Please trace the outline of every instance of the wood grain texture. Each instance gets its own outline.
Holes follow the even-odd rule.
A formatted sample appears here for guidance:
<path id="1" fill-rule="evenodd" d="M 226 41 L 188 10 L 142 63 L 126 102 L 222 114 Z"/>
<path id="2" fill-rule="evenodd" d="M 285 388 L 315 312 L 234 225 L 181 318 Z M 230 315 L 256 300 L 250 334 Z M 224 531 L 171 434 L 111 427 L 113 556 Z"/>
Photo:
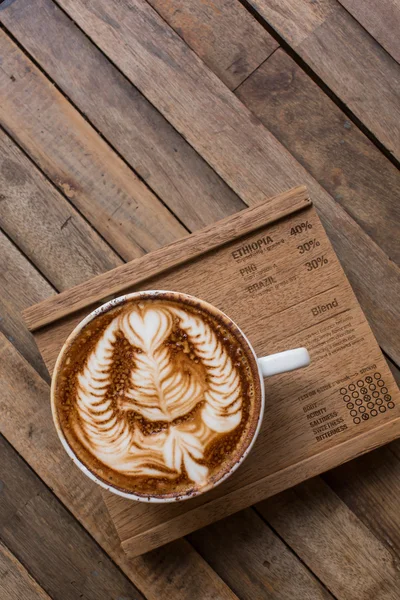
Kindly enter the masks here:
<path id="1" fill-rule="evenodd" d="M 306 0 L 285 0 L 282 7 L 282 0 L 250 0 L 249 4 L 283 37 L 330 88 L 352 111 L 393 155 L 400 158 L 400 67 L 345 9 L 335 0 L 325 0 L 321 2 L 310 2 Z"/>
<path id="2" fill-rule="evenodd" d="M 189 539 L 193 546 L 200 552 L 240 598 L 252 600 L 318 600 L 322 599 L 327 600 L 333 597 L 297 558 L 279 537 L 263 521 L 253 510 L 247 509 L 190 535 Z"/>
<path id="3" fill-rule="evenodd" d="M 400 246 L 398 242 L 398 235 L 400 224 L 400 204 L 398 200 L 400 188 L 400 173 L 359 129 L 349 121 L 338 107 L 282 49 L 278 49 L 260 68 L 256 70 L 236 92 L 242 101 L 295 157 L 396 263 L 400 265 Z"/>
<path id="4" fill-rule="evenodd" d="M 108 3 L 103 0 L 91 6 L 82 0 L 58 0 L 60 4 L 108 55 L 130 79 L 241 197 L 247 204 L 254 204 L 289 187 L 303 183 L 307 185 L 338 255 L 380 342 L 390 356 L 394 358 L 397 352 L 393 334 L 398 320 L 396 291 L 392 288 L 398 283 L 398 270 L 354 221 L 262 125 L 149 6 L 144 0 L 131 0 L 125 3 Z M 384 296 L 376 296 L 383 276 L 387 283 Z M 154 37 L 158 40 L 157 47 L 148 42 Z"/>
<path id="5" fill-rule="evenodd" d="M 187 233 L 185 229 L 68 102 L 2 30 L 0 34 L 0 50 L 2 57 L 0 72 L 0 85 L 2 89 L 2 101 L 0 105 L 0 121 L 9 134 L 15 139 L 68 198 L 88 219 L 107 241 L 126 259 L 142 255 L 145 251 L 154 249 Z"/>
<path id="6" fill-rule="evenodd" d="M 64 92 L 106 138 L 124 157 L 131 166 L 191 231 L 197 229 L 244 208 L 244 204 L 170 124 L 118 70 L 52 0 L 39 0 L 33 4 L 30 0 L 21 0 L 1 13 L 0 19 L 4 24 Z"/>
<path id="7" fill-rule="evenodd" d="M 122 260 L 116 254 L 57 190 L 40 172 L 7 135 L 0 129 L 0 170 L 2 177 L 1 185 L 0 220 L 1 226 L 10 238 L 17 244 L 36 266 L 52 283 L 60 291 L 121 264 Z"/>
<path id="8" fill-rule="evenodd" d="M 34 339 L 29 333 L 22 319 L 22 310 L 34 303 L 49 297 L 55 293 L 54 289 L 40 274 L 13 243 L 0 230 L 0 253 L 2 265 L 0 271 L 0 288 L 2 292 L 0 296 L 0 330 L 25 358 L 29 362 L 33 365 L 43 378 L 50 378 Z"/>
<path id="9" fill-rule="evenodd" d="M 399 0 L 338 0 L 353 16 L 383 47 L 399 64 L 400 62 L 400 40 L 398 34 L 400 30 L 400 4 Z"/>
<path id="10" fill-rule="evenodd" d="M 185 263 L 219 246 L 259 227 L 260 217 L 263 223 L 273 222 L 310 204 L 306 187 L 299 187 L 272 198 L 268 204 L 265 203 L 243 213 L 238 213 L 185 238 L 157 251 L 150 253 L 141 259 L 133 261 L 95 279 L 90 282 L 90 290 L 87 285 L 78 286 L 25 311 L 24 316 L 26 323 L 31 330 L 36 330 L 62 318 L 114 295 L 119 295 L 129 287 L 145 281 L 158 274 Z"/>
<path id="11" fill-rule="evenodd" d="M 400 206 L 397 200 L 400 187 L 400 176 L 398 171 L 360 130 L 348 121 L 340 109 L 282 49 L 278 50 L 246 79 L 245 83 L 234 91 L 242 101 L 313 176 L 349 213 L 392 259 L 400 265 L 400 248 L 397 240 L 400 223 Z M 150 2 L 175 30 L 195 49 L 190 42 L 192 30 L 191 8 L 169 0 L 154 0 Z"/>
<path id="12" fill-rule="evenodd" d="M 29 574 L 23 566 L 13 554 L 8 550 L 4 544 L 0 541 L 0 577 L 2 592 L 2 596 L 3 600 L 52 600 Z"/>
<path id="13" fill-rule="evenodd" d="M 29 468 L 1 435 L 0 440 L 0 479 L 2 486 L 0 497 L 0 536 L 12 552 L 17 555 L 36 580 L 47 592 L 53 600 L 75 600 L 80 597 L 90 600 L 108 600 L 112 598 L 124 598 L 131 600 L 145 600 L 139 592 L 89 535 Z M 30 428 L 31 438 L 40 435 L 38 429 Z"/>
<path id="14" fill-rule="evenodd" d="M 271 54 L 279 45 L 237 0 L 149 0 L 149 3 L 184 40 L 204 62 L 230 89 L 234 89 Z"/>
<path id="15" fill-rule="evenodd" d="M 347 505 L 350 509 L 374 534 L 389 550 L 399 556 L 400 552 L 400 513 L 399 509 L 400 479 L 399 440 L 385 447 L 375 451 L 367 456 L 358 458 L 357 460 L 337 468 L 324 476 L 325 480 L 335 492 Z"/>
<path id="16" fill-rule="evenodd" d="M 4 383 L 0 403 L 2 433 L 41 478 L 118 565 L 127 576 L 145 595 L 150 600 L 177 600 L 185 600 L 217 598 L 223 600 L 236 600 L 236 596 L 197 553 L 183 540 L 134 560 L 129 560 L 121 548 L 119 540 L 101 496 L 99 487 L 82 474 L 68 458 L 58 439 L 51 417 L 48 386 L 18 353 L 6 339 L 1 337 L 0 373 Z"/>
<path id="17" fill-rule="evenodd" d="M 380 542 L 371 532 L 331 490 L 321 479 L 315 479 L 257 505 L 257 509 L 267 521 L 325 584 L 336 598 L 363 600 L 367 598 L 379 598 L 379 600 L 397 600 L 400 578 L 396 555 L 385 545 Z"/>

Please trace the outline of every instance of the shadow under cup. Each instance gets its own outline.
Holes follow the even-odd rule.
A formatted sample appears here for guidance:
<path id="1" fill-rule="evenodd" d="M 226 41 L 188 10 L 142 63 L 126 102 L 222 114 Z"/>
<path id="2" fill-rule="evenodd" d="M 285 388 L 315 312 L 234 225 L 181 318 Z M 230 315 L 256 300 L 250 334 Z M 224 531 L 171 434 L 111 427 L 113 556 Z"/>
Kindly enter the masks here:
<path id="1" fill-rule="evenodd" d="M 57 360 L 51 385 L 51 401 L 54 423 L 65 450 L 77 466 L 91 479 L 107 490 L 129 499 L 150 502 L 168 502 L 192 498 L 213 488 L 228 478 L 246 458 L 256 438 L 262 421 L 264 406 L 264 387 L 256 356 L 250 343 L 238 326 L 225 314 L 206 302 L 189 295 L 170 291 L 147 291 L 129 294 L 108 302 L 91 313 L 75 328 L 66 341 Z M 150 331 L 148 341 L 144 341 L 144 331 Z"/>

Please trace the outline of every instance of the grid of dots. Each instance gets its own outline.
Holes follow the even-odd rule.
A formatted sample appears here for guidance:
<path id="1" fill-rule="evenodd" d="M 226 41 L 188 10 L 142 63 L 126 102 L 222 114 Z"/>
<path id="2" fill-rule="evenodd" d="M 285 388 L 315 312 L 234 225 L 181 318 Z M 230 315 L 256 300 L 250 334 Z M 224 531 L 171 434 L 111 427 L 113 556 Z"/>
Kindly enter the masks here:
<path id="1" fill-rule="evenodd" d="M 362 379 L 361 378 L 345 387 L 340 388 L 340 393 L 352 418 L 354 423 L 358 424 L 394 408 L 395 404 L 379 372 L 375 372 L 373 375 L 369 375 Z"/>

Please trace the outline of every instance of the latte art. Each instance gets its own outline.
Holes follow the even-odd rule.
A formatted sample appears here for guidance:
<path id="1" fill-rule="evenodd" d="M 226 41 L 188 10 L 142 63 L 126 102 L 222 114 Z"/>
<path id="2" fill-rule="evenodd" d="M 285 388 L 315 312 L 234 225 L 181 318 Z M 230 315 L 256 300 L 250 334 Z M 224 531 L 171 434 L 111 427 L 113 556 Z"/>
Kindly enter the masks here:
<path id="1" fill-rule="evenodd" d="M 209 486 L 223 475 L 242 453 L 254 430 L 256 417 L 259 410 L 255 366 L 232 328 L 201 307 L 159 297 L 145 298 L 123 304 L 97 317 L 84 328 L 69 348 L 57 382 L 57 406 L 59 421 L 68 442 L 77 457 L 100 478 L 113 485 L 136 494 L 166 497 Z"/>

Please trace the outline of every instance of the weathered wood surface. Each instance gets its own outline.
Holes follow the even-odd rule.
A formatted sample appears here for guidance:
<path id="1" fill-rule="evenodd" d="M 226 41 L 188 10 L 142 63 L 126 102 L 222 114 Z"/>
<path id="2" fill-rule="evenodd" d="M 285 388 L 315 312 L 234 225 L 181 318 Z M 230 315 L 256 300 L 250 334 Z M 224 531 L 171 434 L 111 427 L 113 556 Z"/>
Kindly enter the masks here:
<path id="1" fill-rule="evenodd" d="M 73 105 L 49 122 L 45 117 L 61 109 L 57 99 L 53 108 L 39 102 L 37 113 L 30 111 L 25 94 L 34 103 L 38 88 L 42 98 L 59 98 L 42 80 L 39 88 L 21 87 L 21 94 L 9 104 L 21 117 L 15 134 L 5 127 L 66 198 L 88 217 L 68 193 L 75 182 L 80 197 L 95 214 L 88 220 L 124 259 L 144 253 L 137 235 L 120 227 L 117 213 L 112 219 L 113 241 L 98 228 L 99 207 L 106 202 L 112 212 L 118 205 L 115 149 L 130 167 L 126 180 L 135 184 L 126 191 L 129 201 L 143 188 L 138 187 L 132 168 L 190 231 L 242 209 L 247 203 L 300 183 L 310 183 L 282 147 L 257 136 L 248 118 L 221 120 L 225 110 L 232 115 L 230 100 L 221 86 L 213 87 L 209 97 L 215 137 L 204 137 L 205 145 L 215 145 L 215 153 L 206 152 L 189 136 L 190 122 L 178 121 L 165 89 L 160 89 L 161 98 L 152 105 L 138 75 L 125 71 L 124 64 L 131 61 L 129 53 L 118 58 L 121 29 L 112 37 L 118 23 L 102 4 L 111 44 L 116 44 L 115 66 L 52 0 L 21 0 L 1 4 L 0 20 L 66 97 L 61 107 Z M 399 442 L 328 474 L 323 494 L 309 488 L 306 514 L 302 498 L 290 506 L 281 495 L 274 506 L 275 523 L 281 542 L 248 513 L 206 529 L 203 544 L 200 530 L 189 538 L 203 559 L 186 543 L 174 544 L 128 564 L 118 550 L 113 529 L 107 519 L 96 540 L 106 539 L 105 547 L 147 598 L 252 598 L 285 598 L 298 588 L 306 599 L 324 597 L 322 589 L 348 600 L 349 590 L 378 598 L 398 597 L 393 569 L 399 560 L 400 532 L 398 500 Z M 396 194 L 396 176 L 392 166 L 365 137 L 331 100 L 279 50 L 259 69 L 268 87 L 248 71 L 252 111 L 360 226 L 348 227 L 348 217 L 331 221 L 328 208 L 320 211 L 345 267 L 382 344 L 387 339 L 396 357 L 396 283 L 399 271 L 386 267 L 387 255 L 398 261 Z M 389 113 L 399 87 L 395 77 L 390 77 L 393 88 L 386 83 L 394 61 L 379 48 L 379 44 L 395 58 L 399 43 L 392 8 L 398 0 L 373 1 L 341 0 L 354 19 L 336 1 L 270 0 L 263 2 L 264 17 L 363 123 L 390 150 L 396 140 L 397 112 Z M 96 516 L 105 520 L 108 513 L 98 512 L 98 489 L 84 487 L 75 498 L 61 480 L 66 473 L 66 484 L 76 482 L 68 466 L 58 470 L 62 449 L 46 442 L 46 415 L 42 411 L 47 401 L 47 387 L 18 354 L 17 368 L 10 369 L 12 391 L 2 408 L 1 429 L 7 423 L 8 440 L 76 516 L 83 498 L 84 525 L 94 533 Z M 44 258 L 41 243 L 24 245 L 28 260 L 19 247 L 21 236 L 8 220 L 15 237 L 1 236 L 1 329 L 7 335 L 6 354 L 10 358 L 14 346 L 46 378 L 42 361 L 21 321 L 20 310 L 55 293 L 54 283 L 43 278 L 40 269 L 56 274 L 59 290 L 70 285 Z M 268 47 L 270 40 L 236 1 L 227 4 L 221 0 L 182 3 L 177 0 L 151 0 L 164 18 L 179 21 L 180 34 L 220 77 L 236 47 L 249 65 L 258 65 L 261 55 L 253 41 L 230 39 L 221 18 L 208 19 L 215 5 L 223 5 L 224 19 L 243 32 L 247 24 Z M 94 230 L 89 237 L 90 257 L 81 274 L 72 265 L 82 250 L 61 244 L 57 227 L 47 226 L 46 247 L 57 246 L 67 264 L 66 274 L 83 281 L 112 254 L 111 248 L 102 255 L 101 240 Z M 66 206 L 29 160 L 24 165 L 31 171 L 28 187 L 24 186 L 25 201 L 8 181 L 8 192 L 21 208 L 29 198 L 40 207 L 35 192 Z M 88 143 L 79 133 L 82 120 L 95 148 L 103 135 L 112 161 L 106 163 L 107 194 L 96 184 L 105 160 L 97 157 L 93 166 L 83 154 Z M 146 39 L 160 69 L 166 55 L 165 36 L 170 37 L 163 26 Z M 246 142 L 238 157 L 230 140 L 219 146 L 219 138 L 239 126 L 239 144 L 246 129 L 255 151 Z M 192 34 L 201 27 L 200 13 L 205 17 L 210 37 L 214 33 L 219 53 Z M 374 580 L 374 564 L 366 574 L 365 544 L 378 551 L 378 571 Z M 53 141 L 57 127 L 70 129 L 74 137 L 61 139 L 60 157 Z M 25 147 L 23 129 L 36 125 L 35 118 L 45 125 Z M 235 544 L 217 553 L 226 534 L 224 527 L 240 540 L 243 550 Z M 184 72 L 193 61 L 183 43 L 183 54 L 175 66 Z M 234 66 L 226 72 L 224 82 L 234 89 L 238 75 Z M 341 511 L 335 527 L 329 527 L 332 506 Z M 39 433 L 31 441 L 24 413 Z M 164 244 L 154 233 L 154 221 L 150 220 L 151 244 Z M 0 107 L 12 81 L 6 72 Z M 77 17 L 84 2 L 76 2 L 75 20 L 85 29 L 85 22 Z M 193 90 L 201 92 L 205 79 L 194 77 Z M 196 107 L 208 118 L 203 92 Z M 288 72 L 296 74 L 286 93 L 284 79 Z M 70 11 L 75 3 L 59 0 L 58 4 Z M 345 153 L 333 151 L 343 137 Z M 382 572 L 387 559 L 388 577 L 382 586 Z M 186 88 L 177 101 L 187 107 Z M 125 211 L 129 222 L 133 221 L 132 206 Z M 21 389 L 13 385 L 20 380 L 29 382 Z M 395 376 L 400 380 L 395 364 L 388 362 Z M 59 171 L 68 185 L 60 188 Z M 241 24 L 232 15 L 246 14 Z M 288 519 L 290 531 L 278 525 Z M 41 511 L 37 501 L 31 518 Z M 304 538 L 292 536 L 298 527 Z M 295 126 L 304 122 L 302 136 Z M 35 252 L 42 257 L 38 271 Z M 272 101 L 272 88 L 276 88 L 276 104 Z M 114 244 L 121 240 L 123 255 Z M 325 541 L 328 532 L 334 551 Z M 350 543 L 346 532 L 356 532 Z M 91 191 L 90 178 L 95 184 L 96 194 Z M 51 211 L 51 224 L 58 212 Z M 22 64 L 33 64 L 28 56 Z M 19 410 L 17 420 L 9 418 Z M 183 12 L 175 15 L 174 6 Z"/>
<path id="2" fill-rule="evenodd" d="M 1 230 L 0 235 L 0 253 L 2 264 L 0 271 L 0 284 L 2 292 L 0 296 L 0 330 L 28 361 L 33 364 L 43 378 L 49 379 L 48 371 L 44 364 L 33 337 L 28 331 L 22 317 L 22 311 L 37 302 L 55 294 L 55 290 L 40 274 L 37 270 L 24 256 L 21 252 Z M 23 288 L 24 294 L 20 293 Z"/>
<path id="3" fill-rule="evenodd" d="M 74 600 L 81 595 L 89 600 L 107 600 L 112 597 L 122 596 L 130 599 L 141 600 L 142 596 L 66 509 L 4 439 L 0 436 L 0 480 L 2 484 L 2 491 L 0 495 L 0 537 L 14 554 L 18 556 L 30 573 L 47 592 L 53 600 Z M 40 429 L 32 425 L 27 431 L 28 437 L 32 438 L 41 436 Z"/>
<path id="4" fill-rule="evenodd" d="M 400 221 L 400 205 L 397 201 L 400 185 L 400 173 L 361 131 L 343 115 L 342 111 L 329 98 L 282 49 L 278 49 L 234 91 L 242 101 L 313 176 L 351 215 L 387 253 L 395 262 L 400 263 L 397 225 Z M 192 33 L 193 23 L 191 6 L 176 8 L 176 3 L 169 0 L 153 0 L 152 4 L 163 17 L 187 42 L 196 51 L 196 45 L 206 43 L 203 38 L 193 38 Z M 216 55 L 214 63 L 219 64 L 220 57 Z"/>
<path id="5" fill-rule="evenodd" d="M 293 549 L 325 584 L 335 597 L 351 598 L 357 600 L 375 597 L 381 600 L 397 600 L 400 583 L 400 573 L 398 568 L 396 555 L 391 548 L 377 538 L 332 491 L 321 479 L 315 479 L 257 505 L 257 510 L 278 533 L 287 540 Z"/>
<path id="6" fill-rule="evenodd" d="M 194 0 L 149 0 L 149 4 L 161 15 L 204 62 L 229 88 L 233 89 L 242 83 L 279 45 L 238 1 L 226 0 L 200 1 Z"/>
<path id="7" fill-rule="evenodd" d="M 270 26 L 274 28 L 306 62 L 314 71 L 391 153 L 400 159 L 400 67 L 346 10 L 337 0 L 325 0 L 321 2 L 314 2 L 307 0 L 249 0 L 249 4 L 254 7 Z"/>
<path id="8" fill-rule="evenodd" d="M 400 187 L 400 174 L 397 168 L 389 162 L 376 147 L 343 113 L 340 109 L 282 49 L 278 50 L 235 91 L 242 101 L 282 143 L 313 176 L 380 246 L 393 261 L 400 265 L 400 246 L 398 242 L 400 215 L 399 191 Z"/>
<path id="9" fill-rule="evenodd" d="M 1 226 L 7 234 L 31 259 L 34 264 L 57 289 L 63 289 L 79 283 L 121 264 L 122 260 L 42 174 L 6 134 L 0 130 L 0 167 L 2 175 L 2 199 L 0 203 L 0 212 Z"/>
<path id="10" fill-rule="evenodd" d="M 398 282 L 398 270 L 357 224 L 262 125 L 185 44 L 144 0 L 132 0 L 128 3 L 108 3 L 101 1 L 94 6 L 80 0 L 60 0 L 60 4 L 108 55 L 146 96 L 186 138 L 247 204 L 252 204 L 302 182 L 307 185 L 338 255 L 379 340 L 389 356 L 399 358 L 393 333 L 398 323 L 396 290 L 389 284 Z M 376 297 L 383 275 L 388 283 L 385 296 Z M 157 36 L 162 51 L 147 42 Z M 117 23 L 118 37 L 114 28 Z"/>
<path id="11" fill-rule="evenodd" d="M 131 83 L 123 76 L 101 52 L 52 0 L 39 0 L 33 4 L 30 0 L 19 0 L 17 4 L 0 13 L 0 20 L 18 40 L 86 117 L 124 157 L 130 165 L 190 230 L 198 229 L 243 208 L 244 204 L 208 165 Z"/>
<path id="12" fill-rule="evenodd" d="M 0 74 L 0 84 L 2 91 L 2 100 L 0 104 L 0 123 L 24 149 L 56 185 L 101 234 L 127 260 L 188 233 L 185 229 L 115 153 L 4 32 L 0 30 L 0 52 L 2 59 Z"/>
<path id="13" fill-rule="evenodd" d="M 327 600 L 333 597 L 328 591 L 312 574 L 303 563 L 295 559 L 294 555 L 280 538 L 271 530 L 254 510 L 247 509 L 190 535 L 188 539 L 201 555 L 206 556 L 209 563 L 222 577 L 237 594 L 241 598 L 250 598 L 254 600 L 264 600 L 268 598 L 279 600 L 309 599 L 316 600 Z"/>
<path id="14" fill-rule="evenodd" d="M 398 34 L 400 30 L 400 4 L 399 0 L 338 0 L 353 16 L 385 49 L 399 64 L 400 62 L 400 39 Z"/>
<path id="15" fill-rule="evenodd" d="M 52 600 L 44 591 L 35 581 L 12 553 L 0 541 L 0 578 L 3 596 L 4 600 Z"/>

